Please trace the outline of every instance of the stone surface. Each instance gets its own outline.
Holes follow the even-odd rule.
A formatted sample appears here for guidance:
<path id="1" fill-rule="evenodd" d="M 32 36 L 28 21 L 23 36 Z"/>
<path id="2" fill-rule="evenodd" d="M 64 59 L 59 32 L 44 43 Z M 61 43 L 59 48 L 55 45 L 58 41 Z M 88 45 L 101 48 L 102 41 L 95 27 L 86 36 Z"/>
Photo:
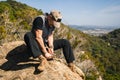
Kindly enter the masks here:
<path id="1" fill-rule="evenodd" d="M 23 41 L 18 41 L 14 42 L 6 43 L 1 46 L 0 47 L 0 80 L 84 80 L 83 78 L 85 77 L 83 72 L 77 67 L 75 68 L 76 70 L 76 72 L 72 72 L 69 67 L 65 64 L 63 60 L 56 58 L 52 59 L 54 60 L 48 61 L 48 65 L 47 63 L 45 70 L 43 72 L 39 72 L 37 68 L 39 64 L 39 60 L 38 59 L 34 59 L 28 55 L 29 53 L 27 50 L 27 49 Z"/>

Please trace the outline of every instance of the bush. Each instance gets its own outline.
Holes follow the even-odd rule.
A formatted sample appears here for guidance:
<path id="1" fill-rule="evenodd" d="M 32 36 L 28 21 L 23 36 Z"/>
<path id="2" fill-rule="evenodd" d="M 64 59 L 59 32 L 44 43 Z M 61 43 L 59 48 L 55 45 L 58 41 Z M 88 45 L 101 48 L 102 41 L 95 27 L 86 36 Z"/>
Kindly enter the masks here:
<path id="1" fill-rule="evenodd" d="M 108 73 L 104 75 L 104 80 L 120 80 L 120 74 L 108 74 Z"/>
<path id="2" fill-rule="evenodd" d="M 0 40 L 5 38 L 6 36 L 6 31 L 4 26 L 0 26 Z"/>

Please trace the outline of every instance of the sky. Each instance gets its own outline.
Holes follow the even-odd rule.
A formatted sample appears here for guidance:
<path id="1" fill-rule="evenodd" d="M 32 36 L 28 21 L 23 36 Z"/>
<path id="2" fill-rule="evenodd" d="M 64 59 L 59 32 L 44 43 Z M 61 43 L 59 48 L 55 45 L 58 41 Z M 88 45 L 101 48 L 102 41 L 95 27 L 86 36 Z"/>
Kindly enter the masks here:
<path id="1" fill-rule="evenodd" d="M 59 10 L 61 13 L 63 17 L 62 22 L 66 24 L 67 25 L 88 25 L 105 26 L 120 26 L 120 0 L 16 0 L 16 1 L 27 4 L 28 5 L 37 9 L 41 9 L 44 12 L 50 12 L 52 10 Z"/>

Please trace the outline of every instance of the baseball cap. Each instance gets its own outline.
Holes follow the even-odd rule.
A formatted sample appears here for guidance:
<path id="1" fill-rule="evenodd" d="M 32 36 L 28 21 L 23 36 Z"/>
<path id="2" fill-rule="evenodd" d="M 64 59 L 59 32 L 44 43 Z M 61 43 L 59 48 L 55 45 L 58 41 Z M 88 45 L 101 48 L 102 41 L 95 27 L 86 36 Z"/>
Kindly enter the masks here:
<path id="1" fill-rule="evenodd" d="M 53 27 L 59 28 L 61 23 L 62 17 L 61 13 L 60 12 L 56 10 L 52 10 L 50 13 L 50 14 L 54 20 L 53 25 L 55 26 Z"/>

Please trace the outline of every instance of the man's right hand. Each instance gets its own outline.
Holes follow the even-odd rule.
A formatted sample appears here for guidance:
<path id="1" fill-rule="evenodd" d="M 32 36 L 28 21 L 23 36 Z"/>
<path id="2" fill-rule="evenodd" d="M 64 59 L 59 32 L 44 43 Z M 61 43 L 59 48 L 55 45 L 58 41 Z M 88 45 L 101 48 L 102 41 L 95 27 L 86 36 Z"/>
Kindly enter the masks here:
<path id="1" fill-rule="evenodd" d="M 53 48 L 47 48 L 47 49 L 50 54 L 54 55 L 54 51 Z"/>

